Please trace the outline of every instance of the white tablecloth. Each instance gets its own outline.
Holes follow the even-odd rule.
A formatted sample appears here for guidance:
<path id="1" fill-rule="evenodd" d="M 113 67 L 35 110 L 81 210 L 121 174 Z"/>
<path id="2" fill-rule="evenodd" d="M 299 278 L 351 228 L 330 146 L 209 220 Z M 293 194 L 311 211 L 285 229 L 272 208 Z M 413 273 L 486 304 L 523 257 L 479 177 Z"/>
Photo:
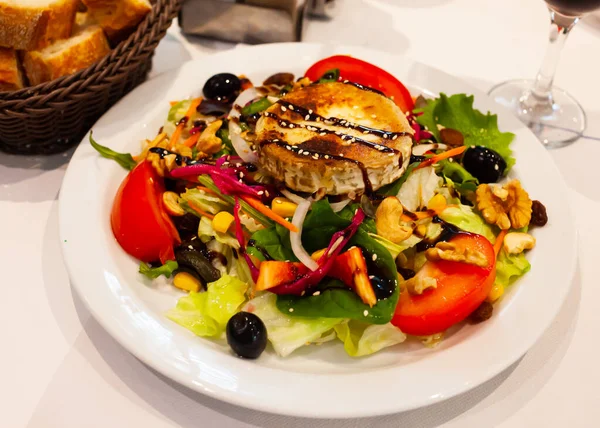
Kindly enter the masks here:
<path id="1" fill-rule="evenodd" d="M 70 153 L 48 157 L 22 157 L 0 154 L 0 264 L 3 275 L 0 309 L 0 427 L 33 427 L 186 427 L 388 427 L 596 427 L 600 422 L 600 384 L 598 328 L 600 322 L 597 247 L 600 237 L 598 222 L 600 200 L 598 159 L 600 155 L 600 57 L 600 18 L 590 17 L 575 29 L 564 52 L 556 83 L 573 94 L 588 111 L 588 137 L 567 148 L 551 151 L 568 184 L 580 239 L 578 271 L 573 289 L 558 317 L 536 345 L 515 365 L 485 384 L 463 395 L 424 409 L 373 419 L 330 421 L 298 419 L 260 413 L 228 405 L 184 389 L 147 368 L 116 343 L 89 314 L 70 285 L 61 257 L 57 226 L 57 197 Z M 309 21 L 304 40 L 355 44 L 407 55 L 460 76 L 487 91 L 494 83 L 510 78 L 534 76 L 545 48 L 548 22 L 544 2 L 537 0 L 480 1 L 476 0 L 338 0 L 330 21 Z M 229 44 L 182 37 L 174 26 L 156 54 L 154 74 L 214 51 L 231 48 Z"/>

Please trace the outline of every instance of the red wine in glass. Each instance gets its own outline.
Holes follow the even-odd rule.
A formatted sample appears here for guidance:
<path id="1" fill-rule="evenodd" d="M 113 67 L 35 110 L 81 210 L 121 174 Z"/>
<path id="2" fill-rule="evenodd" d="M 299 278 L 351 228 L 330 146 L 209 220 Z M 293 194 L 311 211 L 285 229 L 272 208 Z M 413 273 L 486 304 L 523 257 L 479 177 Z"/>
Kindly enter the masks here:
<path id="1" fill-rule="evenodd" d="M 582 134 L 586 126 L 586 116 L 584 110 L 574 98 L 565 91 L 552 86 L 561 50 L 571 30 L 582 16 L 600 7 L 600 0 L 545 0 L 549 7 L 551 20 L 550 37 L 550 43 L 540 70 L 534 80 L 515 80 L 502 83 L 497 85 L 490 90 L 489 95 L 498 103 L 512 110 L 534 133 L 545 146 L 550 148 L 564 146 L 577 140 Z"/>

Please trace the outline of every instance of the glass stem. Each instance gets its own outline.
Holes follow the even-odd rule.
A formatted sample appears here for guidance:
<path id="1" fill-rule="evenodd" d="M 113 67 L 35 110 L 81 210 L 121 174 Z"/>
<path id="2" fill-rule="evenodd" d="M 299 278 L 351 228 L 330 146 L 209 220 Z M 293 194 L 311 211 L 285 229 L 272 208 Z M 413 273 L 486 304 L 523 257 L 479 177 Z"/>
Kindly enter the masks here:
<path id="1" fill-rule="evenodd" d="M 579 20 L 579 17 L 565 16 L 556 11 L 550 9 L 551 27 L 550 25 L 549 43 L 542 65 L 536 77 L 531 93 L 534 102 L 539 108 L 540 104 L 544 105 L 551 106 L 552 102 L 552 97 L 551 90 L 561 52 L 564 45 L 571 30 Z"/>

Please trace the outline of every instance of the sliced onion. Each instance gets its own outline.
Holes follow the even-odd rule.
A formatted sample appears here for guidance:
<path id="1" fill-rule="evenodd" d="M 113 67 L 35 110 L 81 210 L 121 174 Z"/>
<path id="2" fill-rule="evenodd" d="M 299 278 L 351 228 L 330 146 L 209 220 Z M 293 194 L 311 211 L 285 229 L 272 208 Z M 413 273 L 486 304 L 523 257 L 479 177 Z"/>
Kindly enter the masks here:
<path id="1" fill-rule="evenodd" d="M 339 202 L 329 204 L 334 212 L 336 213 L 340 211 L 346 207 L 351 201 L 352 200 L 348 198 Z"/>
<path id="2" fill-rule="evenodd" d="M 281 189 L 280 192 L 282 194 L 288 199 L 293 202 L 297 204 L 300 204 L 308 200 L 306 199 L 305 199 L 298 195 L 289 191 L 290 190 L 285 189 Z"/>
<path id="3" fill-rule="evenodd" d="M 439 143 L 433 143 L 431 144 L 423 144 L 415 145 L 412 150 L 412 154 L 416 156 L 421 156 L 427 152 L 431 150 L 442 149 L 440 150 L 445 150 L 449 147 L 445 144 Z"/>
<path id="4" fill-rule="evenodd" d="M 252 87 L 242 92 L 238 97 L 233 104 L 233 107 L 229 114 L 229 136 L 232 142 L 232 144 L 237 153 L 245 162 L 256 163 L 259 158 L 251 148 L 247 141 L 241 137 L 241 128 L 237 122 L 240 116 L 240 107 L 243 107 L 257 98 L 261 96 L 255 87 Z"/>
<path id="5" fill-rule="evenodd" d="M 317 262 L 311 258 L 310 254 L 306 251 L 302 245 L 301 238 L 303 224 L 311 205 L 311 201 L 303 200 L 297 207 L 292 220 L 292 224 L 294 224 L 298 230 L 297 232 L 290 232 L 290 238 L 291 244 L 294 255 L 307 267 L 312 271 L 316 271 L 319 266 Z"/>

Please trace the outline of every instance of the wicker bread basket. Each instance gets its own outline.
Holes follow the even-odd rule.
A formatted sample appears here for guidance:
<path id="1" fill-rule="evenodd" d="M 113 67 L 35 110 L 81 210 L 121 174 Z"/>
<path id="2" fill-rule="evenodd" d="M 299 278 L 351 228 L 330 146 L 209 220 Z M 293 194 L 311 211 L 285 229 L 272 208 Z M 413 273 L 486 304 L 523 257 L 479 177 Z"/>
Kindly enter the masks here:
<path id="1" fill-rule="evenodd" d="M 12 92 L 0 92 L 0 150 L 20 154 L 50 154 L 63 151 L 78 143 L 97 119 L 122 97 L 145 80 L 151 68 L 154 50 L 179 12 L 181 0 L 152 0 L 153 9 L 138 26 L 137 30 L 99 62 L 74 74 L 32 87 Z"/>

